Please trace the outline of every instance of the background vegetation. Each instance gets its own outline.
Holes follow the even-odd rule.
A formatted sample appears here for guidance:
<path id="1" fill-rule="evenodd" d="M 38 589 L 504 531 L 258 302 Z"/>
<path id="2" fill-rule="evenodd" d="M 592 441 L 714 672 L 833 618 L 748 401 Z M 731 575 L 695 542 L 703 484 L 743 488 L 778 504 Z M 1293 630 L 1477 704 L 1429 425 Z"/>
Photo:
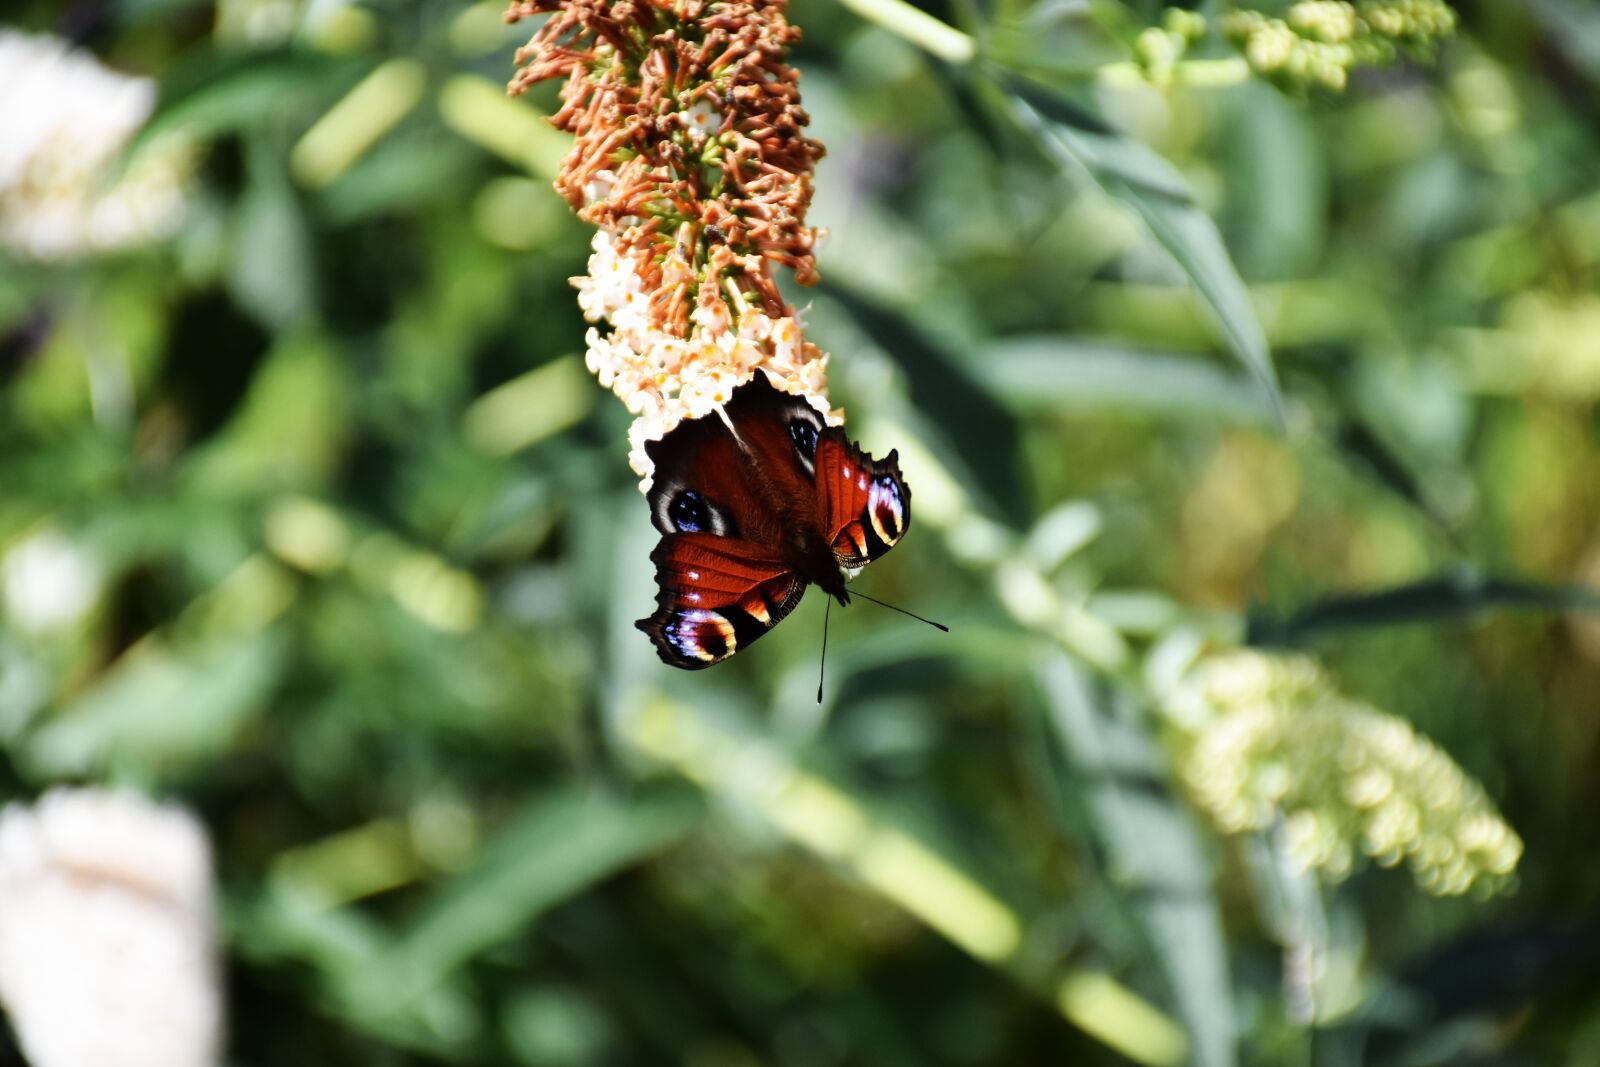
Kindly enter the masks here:
<path id="1" fill-rule="evenodd" d="M 949 637 L 867 604 L 834 620 L 824 704 L 813 703 L 822 606 L 816 595 L 758 648 L 704 675 L 672 673 L 630 624 L 652 608 L 649 521 L 625 459 L 626 413 L 585 375 L 574 292 L 590 235 L 548 188 L 562 144 L 527 104 L 500 96 L 523 30 L 502 27 L 496 4 L 290 0 L 22 0 L 6 9 L 15 27 L 70 36 L 115 69 L 158 78 L 161 102 L 135 149 L 186 143 L 185 222 L 171 239 L 112 254 L 0 260 L 0 734 L 6 790 L 26 797 L 58 781 L 114 781 L 185 799 L 208 823 L 218 856 L 233 1064 L 694 1064 L 1600 1064 L 1599 621 L 1579 615 L 1600 583 L 1600 15 L 1575 0 L 1461 3 L 1457 28 L 1329 78 L 1249 49 L 1218 3 L 1200 28 L 1147 3 L 959 2 L 928 7 L 941 26 L 875 0 L 795 0 L 805 101 L 827 146 L 811 219 L 831 230 L 809 316 L 852 432 L 877 454 L 898 445 L 917 506 L 910 537 L 860 579 L 864 589 L 951 624 Z M 1456 885 L 1375 846 L 1354 788 L 1314 777 L 1385 766 L 1428 807 L 1436 754 L 1484 787 L 1438 817 L 1498 809 L 1524 846 L 1514 877 L 1487 859 Z M 1215 657 L 1267 685 L 1286 733 L 1265 746 L 1229 740 L 1188 663 L 1236 646 L 1307 651 L 1316 661 Z M 1249 826 L 1229 820 L 1222 765 L 1268 797 Z M 1307 827 L 1350 846 L 1344 869 L 1294 836 Z M 1350 723 L 1413 727 L 1352 748 Z M 1324 748 L 1297 714 L 1309 707 L 1335 724 Z"/>

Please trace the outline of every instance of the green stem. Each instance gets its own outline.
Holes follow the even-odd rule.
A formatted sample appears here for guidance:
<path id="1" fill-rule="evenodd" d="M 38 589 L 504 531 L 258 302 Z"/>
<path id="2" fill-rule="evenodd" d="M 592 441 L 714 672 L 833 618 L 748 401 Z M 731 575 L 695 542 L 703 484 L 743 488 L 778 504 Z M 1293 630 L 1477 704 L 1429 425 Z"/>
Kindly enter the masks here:
<path id="1" fill-rule="evenodd" d="M 977 48 L 974 37 L 920 10 L 904 0 L 839 0 L 844 7 L 950 63 L 965 64 L 976 58 Z M 1173 65 L 1170 78 L 1174 83 L 1200 87 L 1218 87 L 1238 84 L 1250 79 L 1250 67 L 1241 57 L 1183 59 Z M 1145 84 L 1148 80 L 1142 70 L 1133 62 L 1115 62 L 1094 69 L 1093 76 L 1104 84 L 1115 86 Z"/>
<path id="2" fill-rule="evenodd" d="M 1239 84 L 1248 80 L 1251 72 L 1246 60 L 1236 57 L 1226 58 L 1181 60 L 1173 64 L 1170 71 L 1171 83 L 1200 87 L 1220 87 Z M 1096 69 L 1095 78 L 1103 84 L 1115 87 L 1147 84 L 1150 80 L 1136 64 L 1124 61 L 1104 64 Z"/>
<path id="3" fill-rule="evenodd" d="M 934 55 L 952 64 L 967 64 L 975 58 L 977 50 L 975 38 L 901 0 L 839 0 L 846 8 L 915 44 Z"/>

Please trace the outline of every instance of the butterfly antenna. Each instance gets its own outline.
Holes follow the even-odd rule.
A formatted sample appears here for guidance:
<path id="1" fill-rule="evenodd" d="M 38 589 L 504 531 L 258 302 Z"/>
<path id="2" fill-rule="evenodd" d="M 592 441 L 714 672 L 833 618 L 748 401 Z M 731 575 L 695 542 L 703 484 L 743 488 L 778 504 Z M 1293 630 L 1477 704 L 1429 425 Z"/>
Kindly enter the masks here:
<path id="1" fill-rule="evenodd" d="M 945 632 L 949 632 L 949 627 L 941 623 L 928 619 L 908 610 L 875 598 L 856 590 L 850 590 L 850 596 L 859 597 L 868 601 L 901 613 L 918 620 Z"/>
<path id="2" fill-rule="evenodd" d="M 817 694 L 817 701 L 820 706 L 822 702 L 823 690 L 823 684 L 825 677 L 825 669 L 828 628 L 828 621 L 831 614 L 832 598 L 826 601 L 821 661 L 819 669 L 819 684 Z"/>

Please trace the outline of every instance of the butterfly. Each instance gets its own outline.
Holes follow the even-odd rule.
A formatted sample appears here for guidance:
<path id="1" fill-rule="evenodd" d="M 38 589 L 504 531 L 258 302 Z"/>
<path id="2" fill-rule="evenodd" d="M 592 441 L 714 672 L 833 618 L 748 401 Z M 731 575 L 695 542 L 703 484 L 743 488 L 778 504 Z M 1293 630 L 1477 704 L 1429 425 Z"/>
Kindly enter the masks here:
<path id="1" fill-rule="evenodd" d="M 760 373 L 734 391 L 720 416 L 714 413 L 683 423 L 645 449 L 656 471 L 647 497 L 653 524 L 663 535 L 651 555 L 658 587 L 656 612 L 635 624 L 650 637 L 664 663 L 684 669 L 702 669 L 731 657 L 772 629 L 798 605 L 808 585 L 815 585 L 842 604 L 849 604 L 846 580 L 898 543 L 909 526 L 911 493 L 899 470 L 896 451 L 879 461 L 867 455 L 802 398 L 779 391 Z"/>

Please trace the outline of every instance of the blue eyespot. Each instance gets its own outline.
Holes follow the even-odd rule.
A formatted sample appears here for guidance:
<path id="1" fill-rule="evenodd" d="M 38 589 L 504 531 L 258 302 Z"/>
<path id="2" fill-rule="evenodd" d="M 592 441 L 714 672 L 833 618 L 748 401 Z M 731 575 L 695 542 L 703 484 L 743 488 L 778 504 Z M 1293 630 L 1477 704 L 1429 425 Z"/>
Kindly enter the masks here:
<path id="1" fill-rule="evenodd" d="M 788 433 L 791 440 L 801 457 L 809 462 L 814 459 L 818 441 L 818 434 L 816 426 L 811 422 L 798 418 L 791 421 L 788 426 Z"/>
<path id="2" fill-rule="evenodd" d="M 885 546 L 892 547 L 904 533 L 906 521 L 905 505 L 902 496 L 900 486 L 893 477 L 885 475 L 873 482 L 869 492 L 867 514 L 874 531 Z"/>
<path id="3" fill-rule="evenodd" d="M 730 655 L 737 650 L 737 636 L 732 624 L 722 615 L 716 612 L 703 610 L 682 611 L 663 630 L 666 639 L 683 658 L 711 663 Z"/>
<path id="4" fill-rule="evenodd" d="M 670 502 L 668 509 L 668 517 L 674 529 L 680 532 L 699 532 L 711 526 L 711 517 L 710 510 L 705 500 L 695 491 L 686 489 L 677 493 Z"/>

